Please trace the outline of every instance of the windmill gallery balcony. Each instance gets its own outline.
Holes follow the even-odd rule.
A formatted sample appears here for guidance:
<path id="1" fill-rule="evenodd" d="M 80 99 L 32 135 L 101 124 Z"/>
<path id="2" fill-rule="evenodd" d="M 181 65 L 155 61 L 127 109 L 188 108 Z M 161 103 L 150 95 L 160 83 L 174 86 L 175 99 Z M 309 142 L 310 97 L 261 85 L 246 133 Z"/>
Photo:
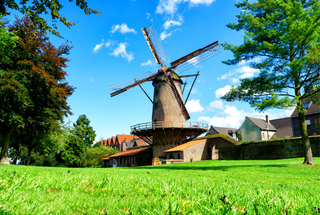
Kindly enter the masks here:
<path id="1" fill-rule="evenodd" d="M 177 145 L 193 139 L 208 130 L 208 124 L 199 122 L 177 121 L 157 121 L 155 122 L 151 122 L 138 124 L 131 126 L 131 134 L 136 135 L 143 139 L 143 140 L 151 145 L 166 145 L 170 144 Z"/>

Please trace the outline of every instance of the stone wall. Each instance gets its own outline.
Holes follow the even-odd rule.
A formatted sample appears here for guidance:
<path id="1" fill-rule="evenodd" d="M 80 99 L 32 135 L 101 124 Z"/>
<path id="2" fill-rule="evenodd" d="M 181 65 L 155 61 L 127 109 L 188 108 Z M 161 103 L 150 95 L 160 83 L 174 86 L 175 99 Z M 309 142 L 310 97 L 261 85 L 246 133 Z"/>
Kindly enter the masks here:
<path id="1" fill-rule="evenodd" d="M 192 161 L 196 161 L 207 160 L 207 146 L 206 141 L 204 138 L 203 142 L 200 143 L 184 150 L 183 153 L 183 158 L 184 162 L 190 162 L 192 158 Z"/>
<path id="2" fill-rule="evenodd" d="M 261 141 L 252 142 L 247 144 L 238 145 L 234 144 L 223 138 L 219 137 L 212 138 L 207 138 L 207 145 L 208 159 L 233 160 L 248 159 L 246 160 L 255 159 L 281 159 L 288 158 L 305 157 L 305 151 L 303 143 L 301 138 L 281 139 L 277 140 Z M 309 138 L 311 145 L 314 158 L 315 157 L 320 157 L 320 136 L 313 136 Z M 218 153 L 218 157 L 215 157 L 214 151 Z"/>
<path id="3" fill-rule="evenodd" d="M 281 159 L 286 158 L 305 157 L 305 149 L 301 138 L 294 138 L 292 139 L 285 139 L 269 141 L 265 141 L 253 142 L 248 144 L 240 145 L 241 151 L 240 157 L 236 157 L 235 159 Z M 309 137 L 314 158 L 315 157 L 320 157 L 320 136 L 314 137 Z"/>

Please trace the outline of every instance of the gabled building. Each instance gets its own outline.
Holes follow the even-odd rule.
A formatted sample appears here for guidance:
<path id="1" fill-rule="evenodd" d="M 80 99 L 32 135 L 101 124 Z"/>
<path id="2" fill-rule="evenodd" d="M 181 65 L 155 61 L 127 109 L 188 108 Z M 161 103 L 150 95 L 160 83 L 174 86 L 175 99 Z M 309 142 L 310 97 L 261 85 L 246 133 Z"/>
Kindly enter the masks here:
<path id="1" fill-rule="evenodd" d="M 307 131 L 309 136 L 314 135 L 320 135 L 320 105 L 316 104 L 315 104 L 311 101 L 309 102 L 304 102 L 303 105 L 307 112 L 305 114 L 306 123 L 307 127 Z M 296 137 L 300 137 L 301 135 L 298 114 L 297 109 L 295 109 L 291 116 L 293 132 L 293 136 Z"/>
<path id="2" fill-rule="evenodd" d="M 117 148 L 115 148 L 119 151 L 124 151 L 128 148 L 127 147 L 123 145 L 126 145 L 126 142 L 129 142 L 135 138 L 135 136 L 133 135 L 116 135 L 116 137 L 115 144 Z"/>
<path id="3" fill-rule="evenodd" d="M 233 128 L 220 127 L 212 126 L 211 126 L 208 133 L 206 134 L 208 135 L 223 134 L 228 135 L 235 139 L 237 139 L 236 135 L 237 129 Z"/>
<path id="4" fill-rule="evenodd" d="M 114 136 L 113 135 L 110 139 L 110 147 L 114 148 L 115 150 L 117 146 L 116 145 L 116 137 Z"/>
<path id="5" fill-rule="evenodd" d="M 277 129 L 271 124 L 269 120 L 269 116 L 267 115 L 265 120 L 259 118 L 255 118 L 246 116 L 245 120 L 241 126 L 238 130 L 238 137 L 240 142 L 247 141 L 252 141 L 267 140 L 271 138 L 277 131 Z"/>
<path id="6" fill-rule="evenodd" d="M 278 119 L 270 120 L 270 122 L 277 130 L 276 132 L 270 139 L 280 138 L 293 137 L 292 125 L 292 121 L 290 117 L 286 117 L 288 118 L 282 118 Z"/>
<path id="7" fill-rule="evenodd" d="M 186 162 L 191 162 L 204 160 L 227 159 L 233 159 L 237 153 L 236 146 L 240 143 L 228 135 L 224 134 L 214 134 L 216 135 L 211 135 L 196 139 L 174 147 L 165 151 L 166 155 L 166 159 L 161 162 L 167 164 Z"/>
<path id="8" fill-rule="evenodd" d="M 134 148 L 124 151 L 115 154 L 108 157 L 102 159 L 101 166 L 102 167 L 127 167 L 142 166 L 151 165 L 152 163 L 152 158 L 153 156 L 152 151 L 152 147 L 148 146 L 143 147 L 135 148 Z"/>

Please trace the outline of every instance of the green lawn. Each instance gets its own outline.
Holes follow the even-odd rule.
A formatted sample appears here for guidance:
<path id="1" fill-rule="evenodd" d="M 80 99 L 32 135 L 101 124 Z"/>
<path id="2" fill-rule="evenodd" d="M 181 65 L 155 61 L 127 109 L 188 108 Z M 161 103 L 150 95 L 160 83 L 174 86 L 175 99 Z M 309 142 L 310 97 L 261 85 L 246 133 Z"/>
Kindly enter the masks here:
<path id="1" fill-rule="evenodd" d="M 58 168 L 5 165 L 0 166 L 0 214 L 180 214 L 279 214 L 320 214 L 320 165 L 312 166 L 302 166 L 303 158 L 298 159 L 241 161 L 207 161 L 170 165 L 127 168 Z M 315 158 L 315 163 L 320 164 L 320 158 Z"/>

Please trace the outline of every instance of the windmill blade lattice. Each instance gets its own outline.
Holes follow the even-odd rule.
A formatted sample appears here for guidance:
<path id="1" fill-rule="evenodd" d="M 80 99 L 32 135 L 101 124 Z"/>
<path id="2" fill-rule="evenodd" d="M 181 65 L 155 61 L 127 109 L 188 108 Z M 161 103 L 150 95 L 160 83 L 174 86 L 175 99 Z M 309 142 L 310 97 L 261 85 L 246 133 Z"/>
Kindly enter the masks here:
<path id="1" fill-rule="evenodd" d="M 152 80 L 156 75 L 157 74 L 156 72 L 152 73 L 151 72 L 147 72 L 134 78 L 132 78 L 126 81 L 110 86 L 109 89 L 111 96 L 112 97 L 128 90 L 129 89 L 148 81 Z"/>
<path id="2" fill-rule="evenodd" d="M 142 29 L 141 29 L 149 46 L 154 57 L 157 63 L 161 65 L 162 67 L 168 60 L 168 58 L 165 52 L 157 33 L 155 30 L 153 25 L 151 25 Z M 161 62 L 158 62 L 159 61 Z"/>
<path id="3" fill-rule="evenodd" d="M 211 58 L 219 53 L 223 51 L 223 49 L 220 44 L 217 41 L 201 49 L 199 49 L 175 61 L 171 63 L 171 68 L 172 68 L 178 73 L 182 73 L 187 70 L 198 65 L 199 64 Z"/>

